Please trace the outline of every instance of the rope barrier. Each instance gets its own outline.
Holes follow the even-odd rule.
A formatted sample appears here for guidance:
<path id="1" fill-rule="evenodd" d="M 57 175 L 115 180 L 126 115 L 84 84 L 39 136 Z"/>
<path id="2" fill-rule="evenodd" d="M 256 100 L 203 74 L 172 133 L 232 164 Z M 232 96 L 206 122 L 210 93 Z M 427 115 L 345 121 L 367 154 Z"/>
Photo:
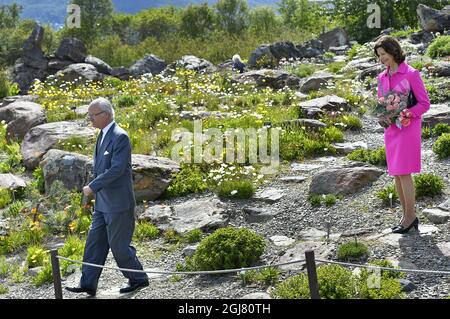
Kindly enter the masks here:
<path id="1" fill-rule="evenodd" d="M 229 269 L 224 270 L 202 271 L 153 271 L 130 269 L 99 265 L 80 261 L 72 260 L 68 258 L 57 255 L 56 258 L 67 261 L 94 267 L 101 268 L 131 272 L 143 273 L 152 274 L 175 275 L 197 275 L 216 274 L 220 274 L 240 272 L 251 270 L 261 269 L 281 266 L 293 264 L 298 263 L 305 262 L 304 259 L 281 263 L 269 265 L 257 266 L 243 268 Z"/>
<path id="2" fill-rule="evenodd" d="M 64 257 L 58 255 L 57 258 L 63 260 L 88 266 L 122 271 L 152 274 L 173 275 L 197 275 L 218 274 L 222 274 L 240 272 L 251 270 L 261 269 L 288 265 L 298 263 L 305 262 L 305 259 L 291 261 L 289 262 L 258 266 L 222 270 L 204 271 L 154 271 L 130 269 L 107 266 L 105 266 L 74 260 Z M 444 275 L 450 275 L 450 271 L 429 270 L 413 269 L 394 268 L 371 265 L 358 264 L 350 263 L 319 259 L 314 260 L 319 263 L 336 264 L 344 266 L 386 270 L 399 272 L 422 273 Z"/>
<path id="3" fill-rule="evenodd" d="M 385 270 L 401 272 L 422 273 L 436 274 L 445 275 L 450 275 L 450 271 L 427 270 L 415 269 L 392 268 L 373 265 L 369 265 L 357 264 L 341 262 L 326 260 L 319 259 L 315 259 L 316 262 L 324 263 L 335 264 L 346 266 L 358 267 L 374 269 L 378 269 Z"/>

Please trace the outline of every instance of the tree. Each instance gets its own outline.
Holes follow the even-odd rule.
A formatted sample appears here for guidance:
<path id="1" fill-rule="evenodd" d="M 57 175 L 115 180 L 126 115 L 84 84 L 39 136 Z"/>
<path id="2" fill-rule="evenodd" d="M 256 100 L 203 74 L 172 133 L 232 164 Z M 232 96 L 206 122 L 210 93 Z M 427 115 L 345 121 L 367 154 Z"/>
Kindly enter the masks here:
<path id="1" fill-rule="evenodd" d="M 231 34 L 238 34 L 243 31 L 248 27 L 249 21 L 249 10 L 248 5 L 246 0 L 219 0 L 214 7 L 215 7 L 216 11 L 216 22 L 219 27 L 227 32 Z"/>
<path id="2" fill-rule="evenodd" d="M 309 31 L 317 28 L 317 18 L 321 18 L 315 14 L 319 7 L 318 5 L 310 3 L 306 0 L 283 0 L 278 4 L 280 13 L 283 18 L 285 25 L 293 29 L 301 30 L 302 32 Z"/>
<path id="3" fill-rule="evenodd" d="M 280 29 L 281 23 L 281 18 L 279 18 L 271 7 L 258 7 L 250 12 L 250 26 L 249 28 L 253 34 L 267 34 L 275 32 Z"/>
<path id="4" fill-rule="evenodd" d="M 136 17 L 134 21 L 134 28 L 139 34 L 140 40 L 144 40 L 148 37 L 154 37 L 160 40 L 164 35 L 176 32 L 179 30 L 180 22 L 180 18 L 179 11 L 182 10 L 172 6 L 167 6 L 169 7 L 154 8 L 144 11 L 139 12 Z"/>
<path id="5" fill-rule="evenodd" d="M 205 3 L 200 5 L 190 5 L 182 12 L 181 17 L 181 30 L 186 34 L 191 37 L 199 37 L 207 35 L 211 31 L 213 30 L 214 24 L 214 11 Z"/>
<path id="6" fill-rule="evenodd" d="M 68 35 L 76 37 L 83 41 L 89 45 L 93 44 L 102 34 L 108 34 L 110 29 L 112 19 L 113 9 L 112 0 L 72 0 L 70 4 L 78 5 L 81 10 L 81 23 L 80 28 L 74 28 L 66 29 L 65 31 Z"/>
<path id="7" fill-rule="evenodd" d="M 20 16 L 21 11 L 22 13 L 22 8 L 19 4 L 14 3 L 10 5 L 1 5 L 0 8 L 0 29 L 9 28 L 13 28 L 17 26 L 19 22 Z"/>

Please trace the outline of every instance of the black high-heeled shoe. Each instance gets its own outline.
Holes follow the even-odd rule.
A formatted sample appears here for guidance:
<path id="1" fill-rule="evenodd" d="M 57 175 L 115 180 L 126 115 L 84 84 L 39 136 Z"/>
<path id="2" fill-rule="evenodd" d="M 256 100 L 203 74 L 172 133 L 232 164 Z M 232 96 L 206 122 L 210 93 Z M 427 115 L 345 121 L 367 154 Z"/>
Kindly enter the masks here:
<path id="1" fill-rule="evenodd" d="M 417 217 L 416 217 L 414 221 L 407 227 L 405 227 L 401 225 L 399 225 L 392 229 L 392 233 L 398 233 L 400 234 L 407 233 L 410 229 L 414 227 L 417 231 L 418 229 L 419 221 Z"/>

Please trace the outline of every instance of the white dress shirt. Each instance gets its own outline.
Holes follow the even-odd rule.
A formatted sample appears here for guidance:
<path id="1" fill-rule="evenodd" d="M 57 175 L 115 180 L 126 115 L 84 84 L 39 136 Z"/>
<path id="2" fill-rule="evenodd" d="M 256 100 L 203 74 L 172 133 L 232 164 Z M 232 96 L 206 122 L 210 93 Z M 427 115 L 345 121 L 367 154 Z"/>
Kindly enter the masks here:
<path id="1" fill-rule="evenodd" d="M 102 133 L 103 133 L 101 142 L 100 143 L 99 148 L 100 148 L 103 141 L 108 131 L 115 122 L 116 121 L 111 121 L 106 127 L 102 129 Z"/>

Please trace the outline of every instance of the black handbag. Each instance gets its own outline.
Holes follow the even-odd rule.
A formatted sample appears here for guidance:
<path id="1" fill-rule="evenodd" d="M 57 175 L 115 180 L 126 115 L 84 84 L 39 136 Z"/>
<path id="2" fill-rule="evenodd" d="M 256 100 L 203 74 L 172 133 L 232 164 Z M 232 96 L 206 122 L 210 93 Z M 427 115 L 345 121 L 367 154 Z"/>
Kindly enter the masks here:
<path id="1" fill-rule="evenodd" d="M 410 89 L 407 101 L 407 108 L 410 108 L 416 105 L 417 104 L 417 100 L 415 96 L 413 91 L 411 90 Z"/>

